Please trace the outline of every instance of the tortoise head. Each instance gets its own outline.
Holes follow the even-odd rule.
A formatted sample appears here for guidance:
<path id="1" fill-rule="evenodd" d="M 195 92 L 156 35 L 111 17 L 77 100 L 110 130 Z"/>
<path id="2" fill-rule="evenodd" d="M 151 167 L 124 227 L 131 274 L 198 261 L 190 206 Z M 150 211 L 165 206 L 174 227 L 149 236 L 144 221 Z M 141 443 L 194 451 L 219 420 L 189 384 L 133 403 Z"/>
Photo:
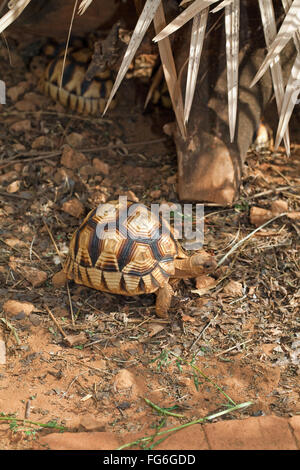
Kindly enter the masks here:
<path id="1" fill-rule="evenodd" d="M 199 276 L 203 274 L 210 273 L 216 269 L 217 265 L 215 258 L 204 250 L 202 250 L 184 259 L 176 259 L 174 262 L 175 268 L 175 272 L 174 277 L 181 278 L 191 278 Z"/>

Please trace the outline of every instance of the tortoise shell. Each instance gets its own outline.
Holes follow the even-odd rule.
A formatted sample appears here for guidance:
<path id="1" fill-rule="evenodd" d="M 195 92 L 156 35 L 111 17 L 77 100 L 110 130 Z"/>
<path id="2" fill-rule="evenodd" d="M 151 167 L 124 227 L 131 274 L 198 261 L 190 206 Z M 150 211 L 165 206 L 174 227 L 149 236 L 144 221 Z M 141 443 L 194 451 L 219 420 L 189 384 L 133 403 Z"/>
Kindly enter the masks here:
<path id="1" fill-rule="evenodd" d="M 40 81 L 39 86 L 42 92 L 49 96 L 54 100 L 60 102 L 63 106 L 82 114 L 91 114 L 102 113 L 104 110 L 113 85 L 113 80 L 112 73 L 108 68 L 103 72 L 99 72 L 90 80 L 86 80 L 86 73 L 92 58 L 92 50 L 87 47 L 70 47 L 67 52 L 66 60 L 64 64 L 64 49 L 47 65 L 43 76 Z M 60 84 L 63 70 L 63 77 L 61 87 Z"/>
<path id="2" fill-rule="evenodd" d="M 175 274 L 174 260 L 180 253 L 180 247 L 176 241 L 168 223 L 161 217 L 154 214 L 142 204 L 130 202 L 125 198 L 125 203 L 120 200 L 100 205 L 89 213 L 72 237 L 69 253 L 63 270 L 68 279 L 72 279 L 77 283 L 99 290 L 124 295 L 136 295 L 154 292 L 168 282 L 170 276 Z"/>

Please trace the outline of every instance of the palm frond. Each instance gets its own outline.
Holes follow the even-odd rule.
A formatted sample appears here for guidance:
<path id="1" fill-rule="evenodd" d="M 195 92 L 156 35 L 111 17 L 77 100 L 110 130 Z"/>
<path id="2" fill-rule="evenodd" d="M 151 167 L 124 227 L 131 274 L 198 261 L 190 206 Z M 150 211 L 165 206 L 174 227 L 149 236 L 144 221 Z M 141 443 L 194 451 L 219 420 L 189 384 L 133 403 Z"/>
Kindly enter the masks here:
<path id="1" fill-rule="evenodd" d="M 294 107 L 297 103 L 297 99 L 300 92 L 300 53 L 298 53 L 290 74 L 290 76 L 286 88 L 281 110 L 275 143 L 275 148 L 277 148 L 286 132 L 289 121 L 293 111 Z"/>
<path id="2" fill-rule="evenodd" d="M 277 34 L 277 35 L 269 49 L 268 53 L 261 66 L 259 70 L 255 76 L 250 86 L 255 85 L 265 72 L 270 65 L 270 64 L 276 57 L 280 53 L 287 43 L 300 28 L 300 0 L 293 0 L 293 1 Z"/>
<path id="3" fill-rule="evenodd" d="M 78 14 L 80 15 L 84 14 L 87 9 L 93 1 L 94 0 L 82 0 L 78 8 Z"/>
<path id="4" fill-rule="evenodd" d="M 132 35 L 124 56 L 111 92 L 103 114 L 105 113 L 109 106 L 126 73 L 141 42 L 149 26 L 155 15 L 156 11 L 160 4 L 162 0 L 147 0 Z"/>
<path id="5" fill-rule="evenodd" d="M 240 0 L 231 0 L 233 1 L 225 6 L 225 20 L 226 42 L 227 70 L 228 105 L 229 125 L 231 143 L 234 139 L 234 136 L 236 124 L 238 89 L 238 78 L 239 56 L 239 36 L 240 4 Z"/>
<path id="6" fill-rule="evenodd" d="M 11 4 L 11 8 L 0 20 L 0 33 L 2 33 L 9 25 L 13 23 L 27 6 L 30 2 L 32 0 L 18 0 Z"/>
<path id="7" fill-rule="evenodd" d="M 195 0 L 192 5 L 188 7 L 182 12 L 172 21 L 158 34 L 153 38 L 153 41 L 156 42 L 160 41 L 180 28 L 190 20 L 196 15 L 209 6 L 219 0 Z"/>
<path id="8" fill-rule="evenodd" d="M 197 14 L 193 19 L 193 24 L 192 28 L 189 58 L 187 78 L 186 87 L 185 99 L 184 114 L 184 122 L 187 123 L 189 118 L 190 113 L 194 95 L 196 86 L 197 78 L 200 62 L 203 45 L 209 10 L 209 8 L 205 8 L 202 12 Z"/>
<path id="9" fill-rule="evenodd" d="M 177 122 L 182 136 L 186 136 L 186 131 L 184 121 L 183 99 L 182 98 L 180 83 L 177 77 L 177 73 L 169 38 L 165 38 L 158 44 L 160 56 L 165 77 L 171 99 Z M 154 17 L 154 26 L 156 33 L 163 29 L 166 23 L 163 6 L 161 2 Z"/>
<path id="10" fill-rule="evenodd" d="M 264 32 L 266 45 L 269 48 L 276 36 L 277 32 L 274 10 L 272 0 L 259 0 L 259 4 L 261 16 Z M 280 57 L 278 56 L 270 63 L 270 68 L 274 90 L 278 112 L 279 115 L 282 109 L 282 105 L 284 94 L 284 85 L 281 66 L 280 63 Z M 284 141 L 287 154 L 290 155 L 290 141 L 288 127 L 284 134 Z"/>

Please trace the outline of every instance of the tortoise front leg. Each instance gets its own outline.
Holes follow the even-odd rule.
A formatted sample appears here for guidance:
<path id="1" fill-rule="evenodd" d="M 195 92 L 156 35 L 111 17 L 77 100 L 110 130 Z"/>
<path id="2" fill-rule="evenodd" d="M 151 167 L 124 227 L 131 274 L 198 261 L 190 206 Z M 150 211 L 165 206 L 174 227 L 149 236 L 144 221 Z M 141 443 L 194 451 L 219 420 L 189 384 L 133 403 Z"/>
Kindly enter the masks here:
<path id="1" fill-rule="evenodd" d="M 157 296 L 156 301 L 156 315 L 162 318 L 166 318 L 167 316 L 168 310 L 170 306 L 172 297 L 174 295 L 174 291 L 169 283 L 166 283 L 164 286 L 159 289 L 156 293 Z"/>

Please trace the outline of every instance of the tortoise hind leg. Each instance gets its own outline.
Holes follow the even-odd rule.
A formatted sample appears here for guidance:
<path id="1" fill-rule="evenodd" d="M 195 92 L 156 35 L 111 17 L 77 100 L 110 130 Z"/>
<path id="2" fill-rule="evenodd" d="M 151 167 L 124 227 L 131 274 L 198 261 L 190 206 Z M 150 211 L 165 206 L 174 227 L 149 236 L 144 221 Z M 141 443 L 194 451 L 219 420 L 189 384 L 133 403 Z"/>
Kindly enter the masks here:
<path id="1" fill-rule="evenodd" d="M 167 316 L 168 310 L 170 306 L 172 297 L 174 295 L 174 291 L 169 283 L 165 283 L 163 287 L 159 288 L 157 292 L 156 293 L 157 296 L 156 301 L 156 315 L 162 318 L 166 318 Z"/>

